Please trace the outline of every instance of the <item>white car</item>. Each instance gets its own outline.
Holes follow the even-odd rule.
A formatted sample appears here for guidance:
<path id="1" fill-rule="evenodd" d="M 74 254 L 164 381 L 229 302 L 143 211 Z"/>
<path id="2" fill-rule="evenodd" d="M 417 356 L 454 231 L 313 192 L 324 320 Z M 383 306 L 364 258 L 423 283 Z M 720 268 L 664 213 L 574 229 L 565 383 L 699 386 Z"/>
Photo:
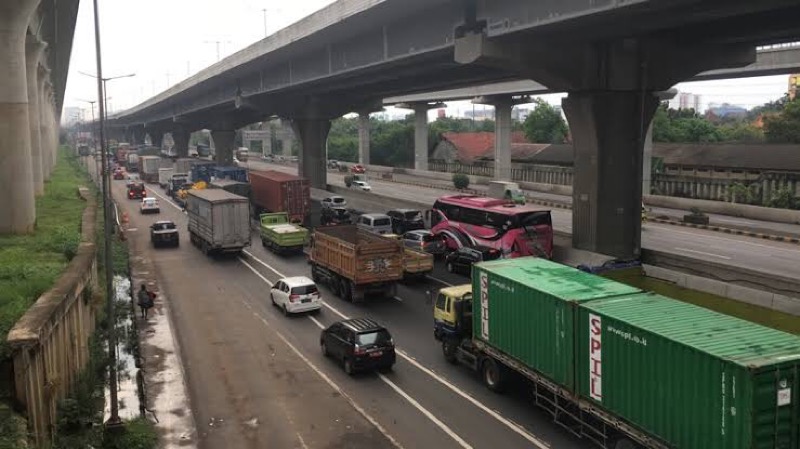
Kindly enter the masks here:
<path id="1" fill-rule="evenodd" d="M 160 213 L 160 207 L 157 199 L 152 197 L 144 197 L 140 205 L 140 214 L 156 213 L 156 214 Z"/>
<path id="2" fill-rule="evenodd" d="M 363 191 L 371 191 L 371 187 L 367 182 L 363 181 L 353 181 L 351 185 L 351 187 L 362 190 Z"/>
<path id="3" fill-rule="evenodd" d="M 273 305 L 282 309 L 284 315 L 320 310 L 322 306 L 322 300 L 321 295 L 315 283 L 307 277 L 303 276 L 284 278 L 275 283 L 270 291 L 270 299 Z"/>
<path id="4" fill-rule="evenodd" d="M 331 196 L 329 197 L 325 198 L 321 201 L 322 207 L 346 207 L 347 203 L 346 199 L 340 196 Z"/>

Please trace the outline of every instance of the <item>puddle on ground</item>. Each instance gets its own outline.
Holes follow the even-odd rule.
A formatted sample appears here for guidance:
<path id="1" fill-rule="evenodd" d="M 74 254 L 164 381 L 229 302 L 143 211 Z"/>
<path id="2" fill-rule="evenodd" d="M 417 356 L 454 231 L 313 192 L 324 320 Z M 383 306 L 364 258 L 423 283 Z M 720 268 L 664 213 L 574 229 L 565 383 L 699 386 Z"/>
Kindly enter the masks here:
<path id="1" fill-rule="evenodd" d="M 116 330 L 117 386 L 117 393 L 119 408 L 119 415 L 122 420 L 129 420 L 141 417 L 144 409 L 140 407 L 139 390 L 137 386 L 137 376 L 144 374 L 136 367 L 134 349 L 137 345 L 136 334 L 131 316 L 133 312 L 131 305 L 131 284 L 129 278 L 121 276 L 114 276 L 113 283 L 115 298 Z M 110 413 L 110 390 L 107 385 L 105 392 L 105 400 L 104 421 L 108 420 Z"/>

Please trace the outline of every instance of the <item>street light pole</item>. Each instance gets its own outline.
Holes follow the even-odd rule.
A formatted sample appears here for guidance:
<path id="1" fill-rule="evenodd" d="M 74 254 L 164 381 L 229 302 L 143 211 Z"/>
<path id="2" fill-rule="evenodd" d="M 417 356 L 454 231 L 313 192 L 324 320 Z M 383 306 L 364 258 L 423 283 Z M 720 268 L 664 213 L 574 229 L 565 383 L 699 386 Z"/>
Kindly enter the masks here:
<path id="1" fill-rule="evenodd" d="M 267 26 L 267 9 L 262 9 L 264 26 L 264 30 L 265 38 L 268 37 Z"/>
<path id="2" fill-rule="evenodd" d="M 97 82 L 100 124 L 100 138 L 103 185 L 104 248 L 104 254 L 107 319 L 109 323 L 108 347 L 109 365 L 110 416 L 106 424 L 111 428 L 122 424 L 119 414 L 119 407 L 117 393 L 117 372 L 114 301 L 113 292 L 111 241 L 112 242 L 110 204 L 111 194 L 107 180 L 108 176 L 108 165 L 107 148 L 105 138 L 105 104 L 101 101 L 104 97 L 105 89 L 104 81 L 102 77 L 102 66 L 98 0 L 93 0 L 97 73 Z"/>

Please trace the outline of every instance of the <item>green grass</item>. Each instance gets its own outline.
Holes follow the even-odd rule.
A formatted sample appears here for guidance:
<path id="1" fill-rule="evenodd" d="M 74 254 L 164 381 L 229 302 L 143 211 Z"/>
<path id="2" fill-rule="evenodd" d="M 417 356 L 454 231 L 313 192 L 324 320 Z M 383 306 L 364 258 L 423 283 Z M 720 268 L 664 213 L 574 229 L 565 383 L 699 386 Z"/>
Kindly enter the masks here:
<path id="1" fill-rule="evenodd" d="M 37 199 L 37 220 L 34 234 L 27 235 L 0 235 L 0 360 L 6 359 L 10 354 L 6 341 L 7 333 L 14 324 L 36 300 L 39 296 L 50 288 L 75 254 L 80 240 L 80 226 L 82 213 L 86 203 L 79 196 L 77 190 L 79 186 L 93 187 L 92 183 L 75 158 L 62 148 L 56 168 L 45 187 L 45 195 Z"/>
<path id="2" fill-rule="evenodd" d="M 684 288 L 668 282 L 644 276 L 640 270 L 620 270 L 602 274 L 603 276 L 620 282 L 665 296 L 703 307 L 721 313 L 733 316 L 782 331 L 800 335 L 800 320 L 796 316 L 763 307 L 708 293 Z"/>

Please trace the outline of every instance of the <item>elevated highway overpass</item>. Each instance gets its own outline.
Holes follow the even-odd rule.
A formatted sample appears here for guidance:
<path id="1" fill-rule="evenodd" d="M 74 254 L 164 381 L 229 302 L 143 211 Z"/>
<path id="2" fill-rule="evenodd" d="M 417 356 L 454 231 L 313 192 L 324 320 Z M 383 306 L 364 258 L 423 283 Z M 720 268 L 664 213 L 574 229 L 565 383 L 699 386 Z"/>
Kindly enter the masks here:
<path id="1" fill-rule="evenodd" d="M 141 141 L 147 133 L 157 144 L 165 132 L 171 132 L 180 153 L 187 154 L 189 132 L 205 128 L 211 130 L 220 164 L 231 164 L 235 129 L 275 115 L 290 120 L 301 143 L 300 172 L 316 187 L 326 186 L 325 145 L 331 119 L 349 112 L 367 113 L 381 107 L 383 98 L 511 80 L 532 79 L 553 91 L 568 92 L 563 106 L 571 124 L 576 150 L 573 240 L 576 247 L 621 257 L 639 255 L 642 229 L 637 216 L 641 201 L 642 153 L 646 131 L 658 104 L 655 93 L 707 71 L 747 66 L 755 62 L 757 45 L 798 40 L 800 4 L 784 0 L 718 2 L 709 0 L 638 0 L 630 2 L 568 0 L 558 3 L 521 0 L 342 0 L 235 54 L 114 118 L 111 125 Z M 494 97 L 498 120 L 498 142 L 510 141 L 511 100 Z M 498 178 L 510 175 L 510 152 L 497 154 Z M 428 153 L 422 149 L 415 154 L 417 168 L 426 169 Z M 428 104 L 411 105 L 421 115 Z"/>
<path id="2" fill-rule="evenodd" d="M 50 176 L 55 165 L 60 119 L 77 16 L 79 0 L 42 1 L 38 0 L 7 0 L 0 3 L 0 212 L 0 234 L 32 232 L 36 218 L 35 197 L 44 193 L 44 183 Z"/>

